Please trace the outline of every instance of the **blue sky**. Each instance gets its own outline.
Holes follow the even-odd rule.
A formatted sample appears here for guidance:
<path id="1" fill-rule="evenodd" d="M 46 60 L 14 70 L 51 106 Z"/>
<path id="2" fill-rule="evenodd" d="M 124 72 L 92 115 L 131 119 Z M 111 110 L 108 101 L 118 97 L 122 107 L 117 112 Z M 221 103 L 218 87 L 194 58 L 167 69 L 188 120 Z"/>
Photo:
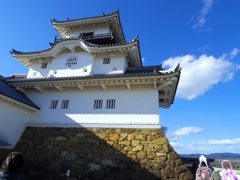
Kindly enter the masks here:
<path id="1" fill-rule="evenodd" d="M 126 40 L 130 41 L 139 35 L 140 41 L 141 54 L 145 65 L 156 65 L 163 64 L 165 69 L 174 68 L 179 62 L 182 69 L 181 78 L 174 104 L 168 109 L 160 109 L 160 120 L 163 126 L 168 127 L 167 136 L 174 149 L 180 154 L 198 153 L 207 154 L 217 152 L 227 152 L 240 153 L 240 135 L 239 131 L 240 125 L 240 62 L 240 0 L 198 0 L 194 1 L 184 0 L 151 0 L 145 1 L 133 0 L 129 1 L 119 0 L 48 0 L 38 0 L 34 1 L 24 0 L 9 0 L 0 3 L 0 21 L 1 25 L 0 32 L 1 36 L 0 45 L 0 74 L 4 76 L 15 74 L 27 73 L 27 68 L 12 58 L 9 52 L 13 49 L 26 52 L 42 50 L 49 47 L 49 42 L 53 42 L 55 35 L 59 36 L 49 21 L 53 18 L 60 20 L 97 16 L 103 13 L 109 14 L 119 8 L 121 21 Z"/>

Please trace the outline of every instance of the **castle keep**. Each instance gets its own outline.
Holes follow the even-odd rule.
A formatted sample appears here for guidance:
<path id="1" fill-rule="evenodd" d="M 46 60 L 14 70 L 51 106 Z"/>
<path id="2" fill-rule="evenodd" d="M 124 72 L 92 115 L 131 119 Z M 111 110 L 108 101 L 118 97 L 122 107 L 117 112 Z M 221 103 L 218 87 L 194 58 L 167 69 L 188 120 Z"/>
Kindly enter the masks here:
<path id="1" fill-rule="evenodd" d="M 163 69 L 161 65 L 144 66 L 141 57 L 139 37 L 134 38 L 130 41 L 126 41 L 122 27 L 118 9 L 116 12 L 93 17 L 60 21 L 53 18 L 51 22 L 60 37 L 55 37 L 49 48 L 40 51 L 24 52 L 12 49 L 12 57 L 30 69 L 27 74 L 14 74 L 8 77 L 0 77 L 0 111 L 4 118 L 0 123 L 2 147 L 22 151 L 26 157 L 26 165 L 23 170 L 29 179 L 66 179 L 66 171 L 70 172 L 69 178 L 74 179 L 185 179 L 191 179 L 192 175 L 169 143 L 162 129 L 159 108 L 168 108 L 173 104 L 181 72 L 181 68 L 177 65 L 175 69 L 167 70 Z"/>

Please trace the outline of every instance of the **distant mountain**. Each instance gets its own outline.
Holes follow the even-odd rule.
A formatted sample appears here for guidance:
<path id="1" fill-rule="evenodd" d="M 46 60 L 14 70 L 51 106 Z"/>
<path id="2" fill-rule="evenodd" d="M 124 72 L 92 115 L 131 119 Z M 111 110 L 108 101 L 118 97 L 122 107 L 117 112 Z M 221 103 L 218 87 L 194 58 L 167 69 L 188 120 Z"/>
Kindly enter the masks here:
<path id="1" fill-rule="evenodd" d="M 220 153 L 204 154 L 179 154 L 180 157 L 189 157 L 198 158 L 201 156 L 199 155 L 204 155 L 206 158 L 211 159 L 232 159 L 237 160 L 235 159 L 240 159 L 240 153 L 229 153 L 225 152 L 227 153 Z"/>

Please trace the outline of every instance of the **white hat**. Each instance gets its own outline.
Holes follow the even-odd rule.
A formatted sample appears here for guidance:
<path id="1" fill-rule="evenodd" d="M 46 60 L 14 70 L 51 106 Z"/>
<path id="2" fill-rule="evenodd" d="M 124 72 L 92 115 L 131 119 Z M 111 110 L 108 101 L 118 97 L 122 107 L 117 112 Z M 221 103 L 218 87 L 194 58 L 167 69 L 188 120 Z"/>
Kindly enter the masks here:
<path id="1" fill-rule="evenodd" d="M 200 166 L 202 162 L 205 162 L 206 166 L 207 164 L 207 160 L 205 156 L 201 155 L 199 158 L 199 164 Z"/>

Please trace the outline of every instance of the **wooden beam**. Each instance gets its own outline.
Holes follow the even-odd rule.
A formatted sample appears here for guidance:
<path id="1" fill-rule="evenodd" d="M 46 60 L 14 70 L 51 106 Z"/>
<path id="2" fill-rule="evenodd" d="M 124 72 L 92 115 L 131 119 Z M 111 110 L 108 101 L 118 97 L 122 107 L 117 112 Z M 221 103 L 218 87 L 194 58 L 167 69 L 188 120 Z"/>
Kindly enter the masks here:
<path id="1" fill-rule="evenodd" d="M 35 86 L 34 88 L 41 92 L 45 91 L 44 90 L 44 88 L 43 87 Z"/>
<path id="2" fill-rule="evenodd" d="M 60 86 L 56 86 L 54 87 L 60 91 L 63 91 L 63 88 Z"/>
<path id="3" fill-rule="evenodd" d="M 78 88 L 83 91 L 84 90 L 84 86 L 82 85 L 77 85 Z"/>
<path id="4" fill-rule="evenodd" d="M 16 89 L 22 92 L 25 92 L 25 89 L 21 87 L 16 87 Z"/>
<path id="5" fill-rule="evenodd" d="M 157 87 L 157 80 L 156 79 L 153 80 L 154 82 L 153 81 L 154 85 L 154 89 L 158 88 Z"/>
<path id="6" fill-rule="evenodd" d="M 106 85 L 105 84 L 101 84 L 101 86 L 105 91 L 106 89 Z"/>
<path id="7" fill-rule="evenodd" d="M 131 87 L 130 83 L 126 83 L 127 88 L 130 89 L 131 89 Z"/>
<path id="8" fill-rule="evenodd" d="M 169 98 L 169 95 L 165 95 L 161 94 L 160 96 L 159 94 L 159 99 L 165 99 Z"/>
<path id="9" fill-rule="evenodd" d="M 161 89 L 169 85 L 170 85 L 174 83 L 172 81 L 168 81 L 168 82 L 162 84 L 158 86 L 158 89 Z"/>

